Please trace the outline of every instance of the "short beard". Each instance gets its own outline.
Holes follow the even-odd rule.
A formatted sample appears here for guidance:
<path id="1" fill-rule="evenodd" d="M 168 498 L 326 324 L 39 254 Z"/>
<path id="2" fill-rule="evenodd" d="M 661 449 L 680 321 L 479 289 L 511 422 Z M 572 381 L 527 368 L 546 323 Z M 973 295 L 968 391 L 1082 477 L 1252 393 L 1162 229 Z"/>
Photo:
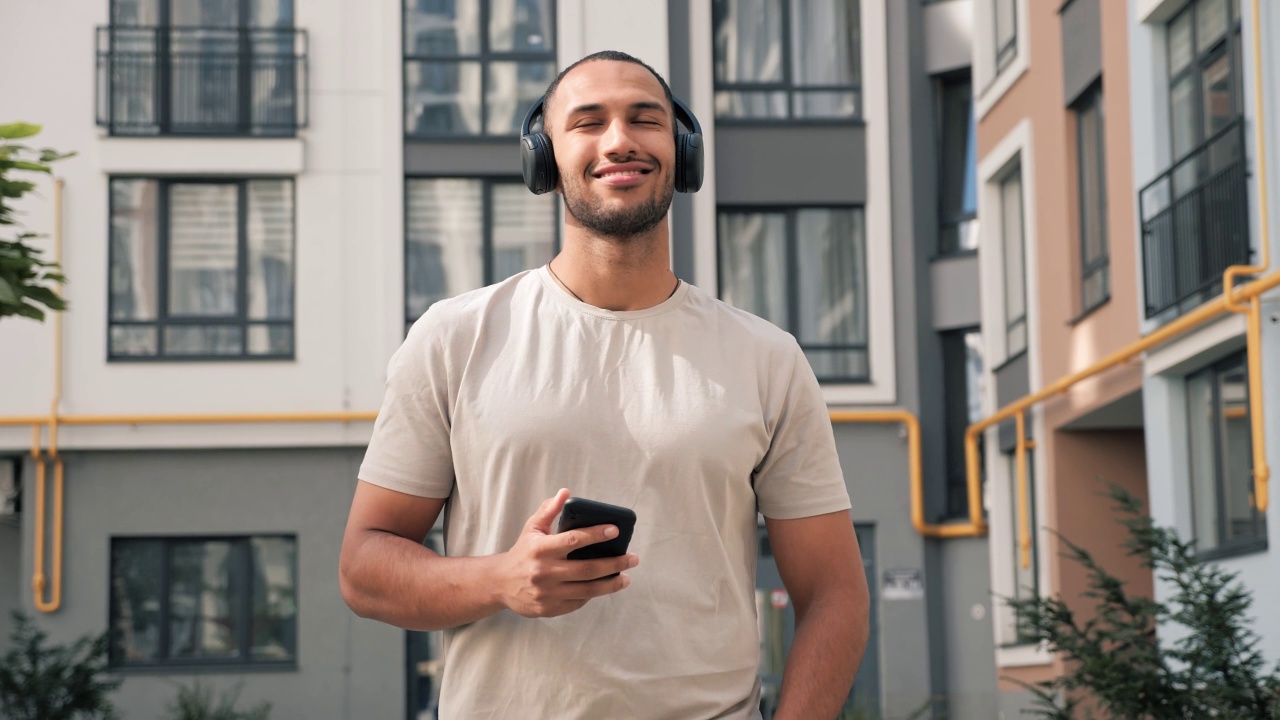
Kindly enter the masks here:
<path id="1" fill-rule="evenodd" d="M 666 217 L 673 199 L 674 185 L 667 184 L 657 189 L 649 199 L 635 206 L 610 213 L 604 210 L 603 205 L 583 184 L 573 183 L 571 188 L 567 182 L 563 193 L 566 211 L 584 227 L 598 236 L 623 240 L 627 240 L 652 230 Z"/>

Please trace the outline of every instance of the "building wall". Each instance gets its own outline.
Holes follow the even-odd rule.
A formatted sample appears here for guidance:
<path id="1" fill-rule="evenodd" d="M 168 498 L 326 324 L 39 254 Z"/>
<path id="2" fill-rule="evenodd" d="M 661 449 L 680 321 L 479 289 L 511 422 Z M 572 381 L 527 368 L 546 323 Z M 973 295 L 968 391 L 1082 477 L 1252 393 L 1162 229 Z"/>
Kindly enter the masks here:
<path id="1" fill-rule="evenodd" d="M 66 496 L 62 606 L 56 613 L 38 616 L 52 642 L 70 642 L 85 634 L 98 634 L 107 628 L 110 544 L 112 537 L 262 534 L 296 534 L 297 543 L 297 666 L 296 670 L 224 672 L 201 667 L 199 681 L 223 689 L 243 681 L 243 707 L 268 699 L 273 705 L 273 717 L 395 718 L 404 712 L 404 634 L 388 625 L 357 618 L 345 606 L 337 584 L 338 556 L 357 469 L 363 453 L 355 449 L 224 450 L 66 453 L 65 458 Z M 198 676 L 176 670 L 163 673 L 124 670 L 117 673 L 125 682 L 112 699 L 124 717 L 159 717 L 176 692 L 174 681 L 190 685 Z M 32 577 L 34 523 L 28 520 L 22 539 L 22 577 Z M 22 592 L 21 606 L 33 613 L 31 592 Z"/>

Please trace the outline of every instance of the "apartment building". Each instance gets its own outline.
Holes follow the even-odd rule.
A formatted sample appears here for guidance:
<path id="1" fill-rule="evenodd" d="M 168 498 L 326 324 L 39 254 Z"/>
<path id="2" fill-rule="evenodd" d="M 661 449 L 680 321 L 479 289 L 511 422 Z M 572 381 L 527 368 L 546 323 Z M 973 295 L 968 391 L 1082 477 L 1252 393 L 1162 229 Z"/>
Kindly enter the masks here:
<path id="1" fill-rule="evenodd" d="M 0 324 L 0 372 L 12 379 L 0 399 L 0 452 L 11 497 L 0 525 L 0 608 L 26 609 L 58 642 L 116 627 L 111 666 L 125 681 L 115 700 L 126 716 L 156 717 L 174 694 L 173 682 L 243 683 L 243 701 L 271 700 L 277 717 L 433 718 L 441 666 L 438 638 L 354 618 L 337 592 L 336 566 L 345 514 L 390 355 L 430 303 L 542 265 L 559 249 L 561 207 L 521 187 L 516 145 L 522 115 L 561 67 L 604 47 L 629 51 L 653 65 L 699 116 L 708 148 L 705 187 L 672 206 L 673 262 L 677 275 L 796 334 L 821 380 L 830 406 L 873 595 L 872 639 L 848 704 L 892 718 L 935 702 L 952 718 L 991 718 L 996 700 L 994 654 L 988 547 L 964 470 L 964 429 L 979 416 L 984 356 L 979 330 L 978 148 L 970 70 L 975 0 L 901 3 L 890 0 L 487 0 L 358 4 L 327 0 L 103 0 L 78 4 L 22 3 L 0 9 L 0 58 L 37 58 L 47 37 L 62 37 L 58 67 L 33 64 L 0 80 L 0 92 L 26 120 L 45 124 L 40 144 L 77 152 L 25 207 L 31 230 L 61 233 L 71 310 L 58 322 Z M 765 718 L 776 701 L 794 615 L 762 529 L 757 583 Z M 32 423 L 45 423 L 53 403 L 58 417 L 56 442 L 44 426 L 32 459 Z"/>
<path id="2" fill-rule="evenodd" d="M 1140 322 L 1145 333 L 1173 326 L 1221 298 L 1224 271 L 1230 266 L 1247 266 L 1235 286 L 1245 286 L 1250 278 L 1275 278 L 1276 226 L 1266 221 L 1277 216 L 1276 172 L 1280 86 L 1275 41 L 1280 35 L 1280 13 L 1273 3 L 1248 0 L 1202 0 L 1180 3 L 1139 0 L 1129 3 L 1133 127 L 1134 194 L 1141 237 Z M 1143 385 L 1151 510 L 1154 520 L 1194 539 L 1200 556 L 1236 573 L 1255 599 L 1254 613 L 1264 655 L 1272 662 L 1280 660 L 1280 618 L 1266 609 L 1280 578 L 1280 554 L 1270 547 L 1269 537 L 1280 524 L 1280 508 L 1266 498 L 1266 468 L 1280 456 L 1280 406 L 1275 402 L 1280 382 L 1280 305 L 1273 291 L 1262 294 L 1254 311 L 1216 313 L 1145 356 Z M 1167 597 L 1173 590 L 1157 582 L 1156 598 Z"/>
<path id="3" fill-rule="evenodd" d="M 1116 484 L 1146 502 L 1155 520 L 1198 538 L 1205 558 L 1248 570 L 1245 584 L 1264 594 L 1270 580 L 1264 516 L 1256 501 L 1249 417 L 1263 407 L 1248 394 L 1245 316 L 1224 312 L 1197 326 L 1175 322 L 1218 300 L 1228 266 L 1257 264 L 1263 245 L 1257 203 L 1260 162 L 1253 136 L 1261 109 L 1249 84 L 1254 78 L 1251 3 L 1229 0 L 1111 3 L 1089 0 L 1043 3 L 1024 0 L 983 0 L 976 5 L 974 64 L 978 133 L 984 338 L 989 370 L 984 430 L 992 589 L 997 596 L 1024 598 L 1052 594 L 1066 599 L 1084 620 L 1092 615 L 1084 569 L 1063 557 L 1053 530 L 1083 547 L 1138 594 L 1170 593 L 1124 553 L 1124 534 L 1105 491 Z M 1021 684 L 1048 679 L 1064 672 L 1063 659 L 1052 656 L 1011 609 L 997 610 L 994 633 L 1002 715 L 1012 718 L 1032 700 Z M 1274 620 L 1260 622 L 1269 656 L 1278 657 Z M 1275 373 L 1275 360 L 1262 360 L 1262 380 Z"/>

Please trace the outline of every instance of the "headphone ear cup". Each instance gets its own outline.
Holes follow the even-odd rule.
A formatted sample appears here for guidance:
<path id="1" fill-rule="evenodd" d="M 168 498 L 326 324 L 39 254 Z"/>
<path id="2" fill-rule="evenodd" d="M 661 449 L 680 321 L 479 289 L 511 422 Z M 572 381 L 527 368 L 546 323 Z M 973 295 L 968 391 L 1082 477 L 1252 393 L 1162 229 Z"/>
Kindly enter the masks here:
<path id="1" fill-rule="evenodd" d="M 681 133 L 677 139 L 675 190 L 684 193 L 691 193 L 696 192 L 702 187 L 704 172 L 704 157 L 702 137 L 700 133 Z"/>
<path id="2" fill-rule="evenodd" d="M 545 132 L 535 132 L 521 137 L 521 153 L 522 175 L 527 188 L 534 194 L 543 194 L 555 190 L 558 184 L 558 171 L 550 138 Z"/>

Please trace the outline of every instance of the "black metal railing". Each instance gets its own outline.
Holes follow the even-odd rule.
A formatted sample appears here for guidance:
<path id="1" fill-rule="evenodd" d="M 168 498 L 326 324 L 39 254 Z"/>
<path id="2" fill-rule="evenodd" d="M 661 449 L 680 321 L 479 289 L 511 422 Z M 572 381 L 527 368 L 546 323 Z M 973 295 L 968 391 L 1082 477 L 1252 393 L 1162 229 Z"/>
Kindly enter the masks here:
<path id="1" fill-rule="evenodd" d="M 1145 315 L 1150 318 L 1175 308 L 1184 311 L 1206 300 L 1220 289 L 1223 272 L 1232 265 L 1249 263 L 1251 258 L 1250 225 L 1247 186 L 1247 171 L 1242 118 L 1237 118 L 1179 161 L 1139 192 L 1145 291 Z"/>
<path id="2" fill-rule="evenodd" d="M 97 123 L 114 135 L 290 136 L 306 125 L 307 69 L 307 38 L 305 31 L 290 29 L 106 26 L 97 29 Z"/>

